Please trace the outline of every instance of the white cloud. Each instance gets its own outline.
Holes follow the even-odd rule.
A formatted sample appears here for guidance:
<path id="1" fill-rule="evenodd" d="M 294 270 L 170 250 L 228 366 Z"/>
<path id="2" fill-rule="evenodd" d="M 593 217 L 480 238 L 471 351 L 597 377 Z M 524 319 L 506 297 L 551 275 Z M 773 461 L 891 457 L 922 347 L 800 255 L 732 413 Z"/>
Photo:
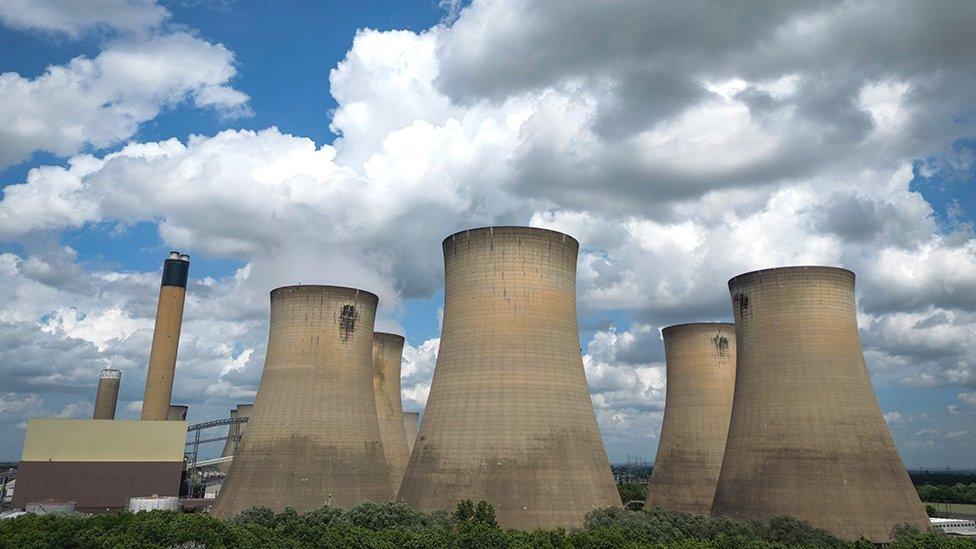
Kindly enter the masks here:
<path id="1" fill-rule="evenodd" d="M 169 12 L 164 8 L 156 4 L 155 0 L 96 0 L 74 1 L 44 0 L 4 0 L 0 5 L 0 22 L 10 27 L 22 29 L 56 32 L 76 37 L 85 30 L 101 28 L 133 32 L 144 31 L 158 26 L 169 17 Z"/>
<path id="2" fill-rule="evenodd" d="M 133 41 L 128 40 L 112 43 L 93 58 L 79 56 L 64 65 L 50 66 L 42 74 L 30 79 L 12 71 L 0 75 L 0 167 L 22 161 L 39 149 L 66 157 L 88 147 L 101 148 L 113 145 L 132 136 L 141 124 L 156 117 L 162 110 L 174 107 L 189 98 L 198 106 L 212 108 L 223 114 L 248 114 L 247 95 L 230 87 L 228 83 L 236 72 L 233 53 L 221 45 L 209 43 L 182 31 Z"/>

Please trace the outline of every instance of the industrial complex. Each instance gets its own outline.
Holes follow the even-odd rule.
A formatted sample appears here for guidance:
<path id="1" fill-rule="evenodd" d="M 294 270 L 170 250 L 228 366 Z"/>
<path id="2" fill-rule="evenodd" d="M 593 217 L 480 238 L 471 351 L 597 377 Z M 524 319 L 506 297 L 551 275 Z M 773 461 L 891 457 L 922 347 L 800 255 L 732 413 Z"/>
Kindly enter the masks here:
<path id="1" fill-rule="evenodd" d="M 240 403 L 225 417 L 187 426 L 188 407 L 172 403 L 190 256 L 174 251 L 165 259 L 140 420 L 115 419 L 122 372 L 111 367 L 100 371 L 92 420 L 30 419 L 12 504 L 26 510 L 40 502 L 70 502 L 70 508 L 90 512 L 195 506 L 227 519 L 256 506 L 302 513 L 327 506 L 349 509 L 365 501 L 403 501 L 418 509 L 452 511 L 462 499 L 492 503 L 500 526 L 523 529 L 580 526 L 590 510 L 621 505 L 597 423 L 582 362 L 576 304 L 577 240 L 563 233 L 530 227 L 486 227 L 459 232 L 444 239 L 444 307 L 440 346 L 425 411 L 403 411 L 400 382 L 405 337 L 374 331 L 379 297 L 363 289 L 323 285 L 284 286 L 271 291 L 267 353 L 254 403 Z M 791 515 L 842 538 L 887 542 L 895 525 L 908 523 L 927 530 L 930 524 L 884 421 L 867 372 L 857 327 L 853 272 L 835 267 L 786 267 L 746 273 L 729 280 L 734 323 L 694 323 L 662 329 L 667 371 L 666 405 L 658 450 L 644 505 L 694 514 L 747 519 Z M 223 443 L 219 458 L 199 459 L 201 444 Z M 218 437 L 200 435 L 204 429 L 218 429 Z"/>

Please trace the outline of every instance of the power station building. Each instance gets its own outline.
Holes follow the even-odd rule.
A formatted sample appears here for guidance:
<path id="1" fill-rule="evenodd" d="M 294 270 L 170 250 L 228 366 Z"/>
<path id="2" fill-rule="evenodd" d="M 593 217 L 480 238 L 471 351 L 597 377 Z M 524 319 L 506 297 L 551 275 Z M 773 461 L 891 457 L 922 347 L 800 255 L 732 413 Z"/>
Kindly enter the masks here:
<path id="1" fill-rule="evenodd" d="M 111 420 L 115 418 L 119 390 L 120 386 L 121 372 L 116 369 L 106 368 L 101 371 L 98 384 L 93 414 L 93 419 L 100 420 Z"/>
<path id="2" fill-rule="evenodd" d="M 189 268 L 189 256 L 173 250 L 164 264 L 152 343 L 141 415 L 141 420 L 168 420 L 173 386 Z"/>
<path id="3" fill-rule="evenodd" d="M 388 333 L 376 332 L 373 336 L 372 362 L 373 366 L 373 384 L 381 442 L 387 460 L 391 485 L 391 497 L 395 498 L 409 458 L 409 454 L 402 410 L 400 379 L 402 353 L 405 340 L 403 336 Z"/>
<path id="4" fill-rule="evenodd" d="M 301 513 L 328 505 L 349 509 L 365 500 L 378 501 L 392 499 L 388 469 L 380 438 L 372 375 L 373 329 L 378 296 L 353 288 L 303 285 L 278 288 L 271 292 L 270 329 L 264 368 L 245 437 L 241 440 L 212 512 L 225 519 L 253 506 L 264 506 L 278 512 L 289 506 Z"/>
<path id="5" fill-rule="evenodd" d="M 568 235 L 548 230 L 523 227 L 491 227 L 458 232 L 443 241 L 445 264 L 445 304 L 440 348 L 424 418 L 397 498 L 423 510 L 453 510 L 460 499 L 485 500 L 493 505 L 502 528 L 580 527 L 586 513 L 596 508 L 621 505 L 591 404 L 581 358 L 575 295 L 578 242 Z"/>
<path id="6" fill-rule="evenodd" d="M 788 267 L 746 273 L 728 281 L 734 310 L 737 351 L 735 390 L 727 444 L 712 511 L 714 515 L 745 519 L 787 515 L 797 517 L 842 538 L 854 539 L 863 536 L 874 542 L 887 542 L 895 525 L 907 523 L 927 530 L 928 518 L 890 436 L 875 396 L 862 353 L 856 317 L 854 272 L 833 267 Z"/>
<path id="7" fill-rule="evenodd" d="M 710 513 L 723 459 L 731 414 L 735 379 L 736 351 L 735 328 L 733 324 L 715 323 L 696 323 L 665 327 L 662 332 L 666 358 L 667 382 L 665 411 L 659 444 L 645 503 L 645 509 L 660 507 L 691 514 L 706 515 Z"/>

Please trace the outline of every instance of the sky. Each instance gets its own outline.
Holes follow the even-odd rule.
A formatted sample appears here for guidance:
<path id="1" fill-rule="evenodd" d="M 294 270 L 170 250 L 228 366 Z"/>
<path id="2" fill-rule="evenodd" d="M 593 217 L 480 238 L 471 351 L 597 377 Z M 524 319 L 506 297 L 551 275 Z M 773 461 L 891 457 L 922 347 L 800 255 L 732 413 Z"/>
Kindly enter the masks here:
<path id="1" fill-rule="evenodd" d="M 862 0 L 765 3 L 551 0 L 322 2 L 221 0 L 0 0 L 0 460 L 18 460 L 28 417 L 90 417 L 99 370 L 108 366 L 122 370 L 119 418 L 139 417 L 162 261 L 172 248 L 193 257 L 173 402 L 188 405 L 191 423 L 223 417 L 238 403 L 252 401 L 260 377 L 267 338 L 268 292 L 279 285 L 316 283 L 355 286 L 380 295 L 377 329 L 406 335 L 402 385 L 405 410 L 423 409 L 436 359 L 443 298 L 441 240 L 458 230 L 486 225 L 527 225 L 559 230 L 579 239 L 578 299 L 583 360 L 594 406 L 610 459 L 654 458 L 663 412 L 666 380 L 660 328 L 682 322 L 732 320 L 727 279 L 758 268 L 806 264 L 836 265 L 856 271 L 860 334 L 876 394 L 903 459 L 909 467 L 976 468 L 976 37 L 976 2 Z"/>

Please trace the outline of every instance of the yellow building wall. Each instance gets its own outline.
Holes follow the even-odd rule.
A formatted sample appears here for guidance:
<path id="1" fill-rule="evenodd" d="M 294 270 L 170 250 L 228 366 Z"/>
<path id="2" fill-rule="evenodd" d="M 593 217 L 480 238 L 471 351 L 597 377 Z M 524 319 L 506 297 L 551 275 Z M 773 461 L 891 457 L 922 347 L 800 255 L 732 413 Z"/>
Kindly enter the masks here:
<path id="1" fill-rule="evenodd" d="M 184 457 L 187 423 L 183 421 L 141 421 L 58 419 L 29 419 L 22 461 L 119 462 L 182 462 Z"/>

